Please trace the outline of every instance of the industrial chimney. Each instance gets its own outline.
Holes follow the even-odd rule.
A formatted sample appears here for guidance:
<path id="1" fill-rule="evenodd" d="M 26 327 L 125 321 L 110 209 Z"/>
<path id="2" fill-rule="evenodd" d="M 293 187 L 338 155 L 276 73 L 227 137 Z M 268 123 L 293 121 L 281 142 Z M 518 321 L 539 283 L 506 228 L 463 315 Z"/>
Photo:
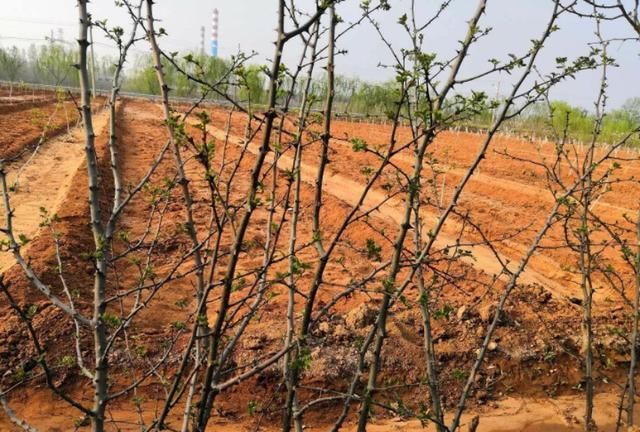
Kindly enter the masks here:
<path id="1" fill-rule="evenodd" d="M 202 56 L 206 55 L 205 54 L 205 26 L 201 26 L 200 31 L 200 37 L 199 54 Z"/>
<path id="2" fill-rule="evenodd" d="M 217 8 L 213 10 L 212 24 L 211 47 L 211 57 L 218 57 L 218 33 L 219 13 Z"/>

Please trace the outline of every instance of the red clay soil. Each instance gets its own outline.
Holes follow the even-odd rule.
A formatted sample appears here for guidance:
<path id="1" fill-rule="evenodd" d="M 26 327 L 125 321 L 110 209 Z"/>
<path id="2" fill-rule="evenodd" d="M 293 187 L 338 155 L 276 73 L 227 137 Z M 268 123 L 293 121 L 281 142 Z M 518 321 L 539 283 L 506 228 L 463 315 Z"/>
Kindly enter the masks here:
<path id="1" fill-rule="evenodd" d="M 567 250 L 545 250 L 532 261 L 532 269 L 564 287 L 560 294 L 544 286 L 524 285 L 515 289 L 501 319 L 494 341 L 472 393 L 471 408 L 490 410 L 506 397 L 553 398 L 560 395 L 580 395 L 580 310 L 566 298 L 579 297 L 579 290 L 568 282 L 575 276 L 565 270 L 576 258 Z M 489 238 L 510 237 L 498 245 L 499 251 L 517 262 L 553 201 L 546 189 L 542 171 L 491 151 L 465 191 L 459 211 L 468 213 Z M 471 366 L 496 302 L 505 284 L 478 265 L 458 262 L 447 270 L 460 278 L 439 287 L 433 310 L 444 311 L 432 322 L 446 407 L 454 407 L 460 394 L 465 372 Z M 301 403 L 324 393 L 312 389 L 343 391 L 350 380 L 360 345 L 370 326 L 372 313 L 380 299 L 378 291 L 358 292 L 341 300 L 314 326 L 311 339 L 311 368 L 303 375 Z M 394 306 L 384 350 L 380 381 L 388 389 L 377 396 L 390 405 L 402 403 L 415 410 L 430 403 L 425 378 L 421 317 L 414 304 L 420 298 L 414 286 L 406 292 L 406 302 Z M 113 390 L 124 387 L 143 372 L 147 361 L 161 355 L 163 342 L 177 337 L 176 352 L 186 343 L 171 323 L 192 321 L 194 294 L 192 277 L 184 277 L 162 289 L 128 331 L 128 336 L 144 354 L 138 359 L 129 359 L 123 350 L 113 350 Z M 352 281 L 365 277 L 379 264 L 365 251 L 368 238 L 382 246 L 382 256 L 388 256 L 398 224 L 389 212 L 380 211 L 349 226 L 334 255 L 326 273 L 317 304 L 326 305 Z M 162 222 L 146 192 L 134 199 L 124 215 L 119 229 L 129 240 L 115 246 L 123 250 L 143 235 L 151 216 L 154 228 L 161 222 L 152 265 L 159 278 L 190 248 L 181 225 L 184 220 L 180 196 L 176 190 L 161 207 Z M 90 251 L 93 242 L 87 222 L 86 174 L 82 168 L 76 174 L 55 228 L 63 237 L 62 250 L 68 285 L 76 287 L 80 308 L 89 308 L 93 268 L 81 256 Z M 125 184 L 136 185 L 167 140 L 159 107 L 151 102 L 125 101 L 119 112 L 119 153 Z M 263 425 L 276 425 L 280 417 L 273 409 L 282 403 L 281 365 L 274 365 L 250 380 L 229 390 L 217 402 L 211 429 L 243 430 L 264 415 Z M 628 360 L 628 345 L 615 329 L 627 328 L 630 322 L 619 294 L 603 287 L 603 294 L 596 298 L 597 388 L 604 395 L 616 388 L 606 382 L 621 382 Z M 33 324 L 41 333 L 51 364 L 59 364 L 64 355 L 72 355 L 72 323 L 35 293 L 17 267 L 4 274 L 21 305 L 38 307 Z M 286 287 L 274 283 L 260 320 L 253 320 L 233 358 L 234 364 L 240 365 L 281 349 L 286 326 Z M 439 171 L 435 184 L 446 188 L 440 199 L 445 203 L 481 143 L 482 136 L 444 132 L 430 150 L 435 164 L 424 169 L 426 179 L 433 178 L 433 167 Z M 16 380 L 15 371 L 33 368 L 34 351 L 25 330 L 4 300 L 0 300 L 0 375 L 4 389 Z M 48 430 L 69 430 L 79 414 L 43 389 L 10 395 L 16 410 Z M 380 163 L 371 153 L 354 153 L 349 142 L 333 139 L 328 175 L 363 186 L 367 177 L 359 168 Z M 254 282 L 254 269 L 261 266 L 268 213 L 266 206 L 259 207 L 251 220 L 237 273 L 246 272 L 246 287 Z M 322 210 L 322 236 L 331 239 L 351 208 L 350 195 L 328 188 Z M 34 240 L 29 252 L 33 266 L 46 283 L 59 290 L 60 282 L 51 269 L 56 264 L 52 240 L 44 235 Z M 202 227 L 210 221 L 209 194 L 202 170 L 192 158 L 186 165 L 194 197 L 197 226 Z M 364 138 L 370 146 L 386 145 L 389 127 L 341 122 L 334 122 L 333 137 Z M 610 220 L 619 219 L 624 211 L 635 211 L 627 197 L 638 196 L 637 186 L 619 184 L 598 205 Z M 38 136 L 28 117 L 10 116 L 12 126 L 1 139 L 0 156 L 22 149 L 27 144 L 11 145 L 16 137 Z M 87 404 L 93 394 L 89 383 L 68 366 L 56 368 L 56 382 Z M 299 245 L 308 244 L 313 239 L 312 222 L 313 183 L 304 182 L 301 191 L 302 203 L 298 236 Z M 249 150 L 233 178 L 232 202 L 241 203 L 255 157 Z M 120 262 L 117 278 L 111 279 L 112 294 L 135 285 L 141 275 L 131 260 Z M 325 405 L 304 418 L 311 431 L 328 426 L 340 411 L 340 405 Z M 499 138 L 493 149 L 508 148 L 511 153 L 540 159 L 536 144 Z M 171 157 L 167 154 L 151 180 L 158 188 L 176 176 Z M 382 198 L 399 190 L 393 170 L 387 170 L 373 190 Z M 140 388 L 147 401 L 141 414 L 147 422 L 153 417 L 153 401 L 163 389 L 155 383 Z M 129 399 L 114 402 L 113 417 L 122 422 L 135 420 Z M 305 146 L 303 162 L 310 170 L 317 166 L 320 147 L 318 142 Z M 110 185 L 105 135 L 98 137 L 101 175 Z M 233 115 L 229 133 L 236 138 L 245 136 L 246 118 L 237 113 Z M 226 130 L 228 112 L 212 109 L 213 126 L 218 132 Z M 288 149 L 279 163 L 279 198 L 285 191 Z M 313 267 L 319 258 L 313 247 L 304 247 L 296 256 Z M 393 159 L 402 171 L 411 168 L 411 154 L 408 150 Z M 231 139 L 227 146 L 227 161 L 240 158 L 240 146 Z M 313 273 L 307 270 L 296 284 L 301 292 L 307 291 Z M 458 218 L 445 228 L 446 235 L 456 235 L 462 223 Z M 286 261 L 273 267 L 269 277 L 276 280 L 276 271 L 286 271 Z M 179 356 L 171 356 L 165 372 L 169 378 Z M 442 254 L 435 254 L 434 267 L 449 265 Z M 477 241 L 478 234 L 466 228 L 463 238 Z M 288 235 L 281 236 L 277 249 L 287 249 Z M 379 286 L 387 274 L 381 272 L 370 286 Z M 227 258 L 222 259 L 216 278 L 222 278 Z M 561 238 L 559 229 L 553 230 L 548 244 Z M 223 240 L 223 251 L 231 247 L 229 234 Z M 227 168 L 218 174 L 225 179 L 233 174 Z M 400 143 L 407 139 L 410 131 L 402 129 Z M 10 427 L 0 413 L 0 429 Z M 289 220 L 283 220 L 283 233 L 289 233 Z M 262 183 L 271 184 L 271 173 L 266 173 Z M 624 166 L 624 175 L 640 170 Z M 434 201 L 423 203 L 436 213 Z M 551 147 L 546 145 L 539 147 L 543 156 Z M 102 192 L 106 198 L 113 192 L 108 186 Z M 133 254 L 143 259 L 145 248 Z M 127 423 L 119 423 L 120 430 L 128 430 Z M 385 414 L 380 412 L 375 421 L 383 421 Z M 266 203 L 267 187 L 260 197 Z M 233 297 L 244 295 L 241 288 Z M 393 424 L 383 430 L 395 430 Z"/>
<path id="2" fill-rule="evenodd" d="M 52 99 L 43 103 L 19 105 L 20 109 L 16 109 L 16 106 L 8 105 L 0 105 L 0 159 L 11 159 L 22 153 L 25 149 L 29 149 L 36 145 L 73 127 L 79 122 L 80 116 L 74 103 L 70 100 L 63 100 Z M 94 104 L 94 109 L 100 109 L 104 103 L 104 98 L 99 98 Z"/>
<path id="3" fill-rule="evenodd" d="M 481 228 L 485 238 L 498 240 L 497 249 L 515 264 L 524 253 L 555 203 L 543 168 L 535 165 L 552 159 L 553 144 L 520 141 L 498 136 L 466 188 L 457 207 L 458 212 L 466 215 Z M 430 148 L 427 159 L 431 161 L 423 169 L 424 180 L 430 190 L 423 203 L 423 210 L 432 212 L 434 218 L 426 223 L 432 224 L 438 215 L 437 205 L 447 205 L 454 190 L 474 158 L 483 139 L 483 135 L 449 132 L 442 132 Z M 349 178 L 363 185 L 366 181 L 365 167 L 377 168 L 381 160 L 369 152 L 353 152 L 350 141 L 353 137 L 363 139 L 372 148 L 384 149 L 389 142 L 391 130 L 390 126 L 362 124 L 335 121 L 331 132 L 334 137 L 329 154 L 328 173 Z M 611 176 L 609 189 L 594 204 L 593 211 L 604 221 L 621 225 L 633 232 L 633 227 L 623 216 L 636 214 L 638 204 L 629 196 L 640 196 L 640 185 L 632 179 L 640 177 L 640 164 L 636 163 L 639 156 L 635 151 L 623 150 L 616 153 L 621 165 Z M 543 243 L 543 247 L 548 247 L 544 254 L 536 254 L 529 267 L 547 280 L 548 288 L 561 297 L 569 298 L 581 295 L 579 289 L 569 281 L 575 281 L 576 255 L 565 248 L 556 248 L 563 240 L 563 226 L 556 224 Z M 398 190 L 397 169 L 389 167 L 376 185 L 381 201 Z M 391 161 L 406 173 L 413 169 L 413 153 L 408 149 L 394 156 Z M 319 141 L 305 147 L 303 161 L 310 166 L 316 166 L 319 155 Z M 246 122 L 240 114 L 236 113 L 230 132 L 242 138 Z M 615 301 L 616 295 L 604 280 L 599 282 L 604 286 L 595 294 L 601 300 Z M 462 221 L 454 216 L 445 226 L 444 231 L 454 238 L 461 229 Z M 625 267 L 619 252 L 612 248 L 603 255 L 617 268 Z M 401 128 L 398 135 L 398 144 L 411 140 L 409 128 Z M 481 241 L 480 235 L 467 226 L 464 235 L 468 241 Z M 216 124 L 224 125 L 228 116 L 225 112 L 213 112 Z M 627 271 L 625 285 L 633 284 L 632 275 Z M 607 234 L 596 232 L 592 234 L 597 241 Z M 600 175 L 610 164 L 598 170 Z M 568 171 L 566 163 L 562 167 Z"/>

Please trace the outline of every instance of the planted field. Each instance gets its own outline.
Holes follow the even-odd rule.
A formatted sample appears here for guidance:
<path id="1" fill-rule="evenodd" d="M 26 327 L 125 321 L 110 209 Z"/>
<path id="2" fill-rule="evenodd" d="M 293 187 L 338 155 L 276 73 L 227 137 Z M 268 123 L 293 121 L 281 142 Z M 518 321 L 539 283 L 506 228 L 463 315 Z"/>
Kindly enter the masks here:
<path id="1" fill-rule="evenodd" d="M 513 271 L 554 203 L 543 173 L 533 165 L 551 157 L 552 145 L 496 138 L 495 150 L 486 156 L 460 198 L 455 217 L 449 219 L 436 243 L 428 272 L 449 274 L 434 291 L 432 332 L 440 370 L 445 407 L 452 409 L 464 383 L 463 372 L 470 367 L 508 279 L 501 262 Z M 142 356 L 113 353 L 113 390 L 144 373 L 146 359 L 160 358 L 168 340 L 176 351 L 189 340 L 175 326 L 191 321 L 194 306 L 192 266 L 184 257 L 190 250 L 189 239 L 183 229 L 178 190 L 159 193 L 174 177 L 173 162 L 165 150 L 167 135 L 162 124 L 162 107 L 155 103 L 127 99 L 118 105 L 118 155 L 123 185 L 133 185 L 146 175 L 145 167 L 160 160 L 145 192 L 137 196 L 122 215 L 113 253 L 130 255 L 119 263 L 107 296 L 117 296 L 145 280 L 143 263 L 154 271 L 153 280 L 168 279 L 167 286 L 155 293 L 127 333 Z M 550 413 L 544 428 L 565 420 L 560 417 L 577 416 L 581 368 L 571 360 L 580 354 L 580 293 L 571 250 L 555 247 L 562 239 L 562 226 L 553 230 L 521 276 L 519 284 L 503 312 L 483 366 L 479 371 L 470 404 L 490 419 L 512 410 L 517 401 L 550 396 L 567 406 L 561 414 Z M 311 331 L 310 368 L 301 375 L 301 400 L 344 390 L 358 362 L 358 349 L 374 321 L 381 298 L 378 288 L 388 274 L 384 257 L 389 255 L 402 218 L 404 201 L 396 177 L 411 172 L 411 153 L 408 148 L 395 154 L 388 169 L 374 183 L 336 246 L 336 259 L 328 264 L 317 299 L 319 310 Z M 91 252 L 86 195 L 82 186 L 86 181 L 81 128 L 46 140 L 34 155 L 28 152 L 6 168 L 9 181 L 20 173 L 19 187 L 10 192 L 16 222 L 15 231 L 29 240 L 22 249 L 35 271 L 56 290 L 65 290 L 55 270 L 60 258 L 65 286 L 78 287 L 76 306 L 81 309 L 90 295 L 91 265 L 82 257 Z M 357 204 L 370 176 L 365 168 L 380 165 L 380 158 L 368 150 L 388 144 L 391 127 L 341 122 L 333 123 L 321 213 L 323 239 L 330 239 L 342 229 L 342 221 Z M 234 292 L 229 300 L 241 314 L 256 295 L 270 217 L 281 233 L 290 230 L 291 193 L 286 185 L 294 162 L 292 146 L 268 155 L 262 182 L 265 186 L 238 258 Z M 381 396 L 391 405 L 398 396 L 417 407 L 428 402 L 426 393 L 422 318 L 414 305 L 421 299 L 417 288 L 410 285 L 388 318 L 388 332 L 380 374 L 391 390 Z M 230 211 L 241 211 L 242 199 L 258 149 L 259 135 L 245 144 L 246 117 L 215 109 L 207 132 L 217 148 L 210 162 L 217 168 L 222 194 L 229 194 Z M 484 136 L 446 131 L 435 140 L 421 175 L 434 192 L 424 201 L 423 225 L 427 231 L 451 196 Z M 288 261 L 276 258 L 265 278 L 269 281 L 259 318 L 249 322 L 242 342 L 233 351 L 233 365 L 251 364 L 253 356 L 266 357 L 280 350 L 287 331 L 287 287 L 281 281 L 287 273 Z M 39 311 L 32 323 L 49 355 L 60 360 L 73 355 L 73 325 L 31 288 L 9 252 L 0 257 L 5 283 L 16 289 L 16 300 Z M 319 259 L 313 245 L 314 184 L 321 148 L 319 142 L 304 147 L 300 165 L 300 207 L 296 256 L 303 268 L 296 277 L 295 314 L 300 314 Z M 614 329 L 629 327 L 624 303 L 627 293 L 618 292 L 603 283 L 594 298 L 594 325 L 601 363 L 609 380 L 623 379 L 626 357 Z M 266 425 L 278 418 L 267 409 L 277 389 L 281 363 L 275 362 L 220 400 L 213 425 L 250 424 L 252 420 L 245 407 L 254 403 L 264 408 Z M 9 383 L 15 378 L 13 371 L 26 367 L 35 353 L 8 305 L 2 306 L 1 373 Z M 195 224 L 205 231 L 212 222 L 213 212 L 207 204 L 208 182 L 192 151 L 183 152 L 192 195 Z M 35 423 L 64 426 L 73 412 L 56 402 L 27 403 L 40 395 L 32 391 L 12 399 L 16 407 Z M 626 196 L 638 194 L 637 185 L 619 184 L 593 206 L 610 222 L 624 223 L 623 215 L 634 211 Z M 92 393 L 78 384 L 70 367 L 60 365 L 54 372 L 56 383 L 82 401 Z M 97 110 L 94 116 L 98 155 L 106 157 L 108 112 Z M 600 382 L 596 389 L 607 414 L 615 411 L 616 387 Z M 339 415 L 340 404 L 330 404 L 307 420 L 309 428 L 322 430 L 327 409 Z M 107 308 L 115 316 L 142 300 L 123 298 Z M 161 385 L 150 381 L 137 390 L 151 403 Z M 223 279 L 228 257 L 224 252 L 211 277 Z M 133 421 L 135 417 L 117 402 L 114 415 L 121 421 Z M 18 136 L 27 136 L 35 125 L 15 123 L 20 114 L 12 114 Z M 283 235 L 272 240 L 274 251 L 287 251 L 288 237 Z M 179 366 L 179 356 L 170 356 L 162 367 L 169 374 Z M 216 249 L 230 251 L 232 232 L 221 236 Z M 212 295 L 207 320 L 214 322 L 219 299 Z M 514 416 L 514 421 L 528 422 L 535 414 L 525 412 Z M 354 151 L 352 142 L 367 142 L 367 151 Z M 98 172 L 106 179 L 110 178 L 109 166 L 101 164 Z M 52 214 L 58 215 L 49 227 L 41 224 Z M 631 158 L 635 154 L 621 149 L 619 158 Z M 197 136 L 196 119 L 186 125 Z M 410 131 L 403 128 L 398 135 L 408 141 Z M 456 261 L 456 251 L 470 251 Z M 612 253 L 611 261 L 620 266 L 619 257 Z M 636 175 L 630 165 L 623 175 Z M 620 278 L 633 278 L 632 273 L 620 273 Z M 105 197 L 114 193 L 107 185 Z M 269 195 L 277 197 L 272 208 Z"/>
<path id="2" fill-rule="evenodd" d="M 489 0 L 428 2 L 340 1 L 216 2 L 216 10 L 196 1 L 189 16 L 176 2 L 122 0 L 109 5 L 76 0 L 73 42 L 61 27 L 42 39 L 42 26 L 70 24 L 68 10 L 42 0 L 20 6 L 35 17 L 19 17 L 13 1 L 4 5 L 2 40 L 16 40 L 16 46 L 0 46 L 0 431 L 254 431 L 452 432 L 635 431 L 639 426 L 640 294 L 640 100 L 635 89 L 639 6 L 627 1 L 555 0 L 534 6 Z M 200 43 L 190 40 L 200 25 Z"/>

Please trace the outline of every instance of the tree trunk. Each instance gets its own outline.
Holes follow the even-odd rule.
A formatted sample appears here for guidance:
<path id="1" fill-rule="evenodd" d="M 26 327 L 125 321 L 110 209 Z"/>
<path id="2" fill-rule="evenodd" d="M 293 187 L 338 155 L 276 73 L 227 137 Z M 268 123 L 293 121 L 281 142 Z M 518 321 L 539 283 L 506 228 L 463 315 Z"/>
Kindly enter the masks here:
<path id="1" fill-rule="evenodd" d="M 92 422 L 92 432 L 104 432 L 105 413 L 108 393 L 108 363 L 106 354 L 107 338 L 107 332 L 103 318 L 106 308 L 105 298 L 107 265 L 106 246 L 100 211 L 97 158 L 95 148 L 95 135 L 92 121 L 91 104 L 91 95 L 87 67 L 87 49 L 89 45 L 87 38 L 88 29 L 91 24 L 87 9 L 88 0 L 78 0 L 79 16 L 80 21 L 78 42 L 79 46 L 79 73 L 81 92 L 81 109 L 85 132 L 85 153 L 87 165 L 89 188 L 89 201 L 91 224 L 95 247 L 95 269 L 93 295 L 93 304 L 94 308 L 92 321 L 94 345 L 94 400 Z"/>

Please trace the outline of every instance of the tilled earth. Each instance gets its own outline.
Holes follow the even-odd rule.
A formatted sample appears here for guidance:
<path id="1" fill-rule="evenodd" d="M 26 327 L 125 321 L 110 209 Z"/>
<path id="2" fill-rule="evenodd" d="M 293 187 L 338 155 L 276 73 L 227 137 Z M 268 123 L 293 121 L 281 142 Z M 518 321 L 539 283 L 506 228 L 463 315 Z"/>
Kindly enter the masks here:
<path id="1" fill-rule="evenodd" d="M 471 396 L 470 406 L 485 413 L 502 412 L 502 401 L 517 398 L 581 397 L 580 329 L 579 286 L 575 284 L 575 253 L 553 246 L 562 240 L 563 231 L 558 226 L 551 231 L 544 250 L 537 254 L 508 303 Z M 518 262 L 554 202 L 542 169 L 499 152 L 538 162 L 552 157 L 553 144 L 518 141 L 499 136 L 462 196 L 459 213 L 468 215 L 488 239 L 499 239 L 495 249 L 513 264 Z M 505 283 L 494 256 L 481 247 L 474 248 L 477 259 L 454 263 L 448 271 L 459 279 L 439 286 L 434 306 L 433 328 L 445 405 L 453 409 Z M 345 391 L 357 362 L 358 349 L 374 320 L 380 296 L 375 289 L 386 276 L 381 272 L 365 291 L 357 291 L 340 301 L 312 329 L 311 367 L 304 373 L 302 401 L 333 391 Z M 403 195 L 387 197 L 397 192 L 398 182 L 393 169 L 387 169 L 364 205 L 372 207 L 385 200 L 378 210 L 348 227 L 328 268 L 319 294 L 318 305 L 328 304 L 346 285 L 371 273 L 381 263 L 367 254 L 367 239 L 381 246 L 380 256 L 388 257 L 398 224 Z M 416 305 L 419 295 L 412 287 L 391 311 L 380 379 L 385 390 L 378 395 L 388 404 L 417 411 L 428 405 L 421 316 Z M 363 139 L 370 148 L 387 146 L 391 128 L 387 126 L 335 121 L 333 127 L 322 219 L 324 238 L 331 238 L 355 203 L 367 180 L 367 166 L 376 167 L 380 160 L 369 152 L 353 152 L 351 138 Z M 89 308 L 93 268 L 82 256 L 92 250 L 86 199 L 86 170 L 82 163 L 73 175 L 64 200 L 49 211 L 57 214 L 66 283 L 75 288 L 80 308 Z M 612 382 L 623 384 L 630 350 L 623 334 L 629 326 L 629 311 L 622 294 L 603 283 L 597 290 L 595 300 L 596 351 L 599 395 L 612 395 L 620 391 Z M 72 324 L 32 289 L 16 265 L 3 274 L 22 307 L 35 306 L 34 323 L 55 367 L 56 382 L 88 404 L 93 394 L 72 369 L 58 361 L 73 354 Z M 141 100 L 124 100 L 119 107 L 119 155 L 124 182 L 131 186 L 143 177 L 167 140 L 159 105 Z M 182 277 L 162 289 L 129 330 L 129 336 L 149 360 L 161 354 L 163 341 L 176 335 L 174 322 L 189 321 L 194 300 L 192 279 Z M 254 378 L 226 392 L 218 402 L 214 425 L 242 430 L 264 416 L 263 425 L 277 424 L 279 414 L 273 410 L 285 395 L 279 389 L 281 365 L 275 365 Z M 179 195 L 176 190 L 167 202 L 161 222 L 146 193 L 133 200 L 122 217 L 120 230 L 133 240 L 144 235 L 149 218 L 161 224 L 153 263 L 158 276 L 166 273 L 190 245 L 180 226 L 184 219 Z M 424 174 L 435 186 L 432 201 L 424 204 L 434 217 L 424 221 L 426 227 L 435 222 L 437 202 L 446 204 L 481 143 L 482 135 L 443 132 L 433 145 Z M 233 360 L 240 365 L 280 349 L 286 329 L 286 288 L 275 284 L 259 320 L 253 320 Z M 35 351 L 23 326 L 2 298 L 0 302 L 0 372 L 4 388 L 35 368 Z M 67 430 L 79 414 L 60 401 L 47 399 L 48 391 L 43 387 L 11 395 L 17 411 L 36 424 Z M 313 239 L 312 222 L 315 171 L 319 160 L 320 142 L 304 145 L 298 244 L 308 244 Z M 0 139 L 0 155 L 18 153 L 40 135 L 26 110 L 0 114 L 0 121 L 11 125 Z M 598 201 L 595 208 L 604 220 L 624 223 L 623 214 L 635 214 L 639 191 L 636 183 L 620 182 Z M 229 112 L 212 108 L 212 127 L 219 155 L 227 126 L 230 136 L 225 150 L 228 161 L 239 159 L 247 118 L 235 112 L 228 126 Z M 55 248 L 50 233 L 40 229 L 26 250 L 33 266 L 46 283 L 59 288 Z M 237 271 L 249 271 L 261 265 L 268 213 L 265 205 L 255 212 Z M 208 192 L 202 170 L 192 158 L 185 165 L 194 195 L 196 223 L 203 228 L 208 221 Z M 238 172 L 234 174 L 230 199 L 241 202 L 254 160 L 259 133 L 244 155 Z M 149 361 L 141 357 L 138 370 L 124 367 L 126 353 L 116 350 L 111 361 L 116 389 L 139 376 Z M 325 430 L 341 410 L 340 403 L 310 412 L 305 419 L 311 429 Z M 478 241 L 480 236 L 456 217 L 445 226 L 442 247 L 461 235 L 467 241 Z M 134 263 L 122 261 L 111 283 L 119 290 L 134 285 L 140 276 Z M 104 184 L 111 185 L 105 130 L 96 138 Z M 150 181 L 159 186 L 175 175 L 172 158 L 167 154 Z M 289 148 L 278 160 L 279 193 L 283 193 L 293 154 Z M 160 387 L 148 384 L 141 389 L 149 402 L 142 414 L 148 421 L 153 415 L 153 400 Z M 407 148 L 392 159 L 397 168 L 410 173 L 413 153 Z M 114 404 L 114 419 L 134 421 L 125 399 Z M 625 179 L 640 173 L 638 162 L 624 162 L 618 176 Z M 319 258 L 311 245 L 296 255 L 313 268 Z M 405 423 L 389 423 L 381 411 L 373 421 L 384 430 L 394 430 Z M 299 305 L 313 275 L 309 270 L 298 280 Z M 64 157 L 65 148 L 54 138 L 45 144 Z M 606 257 L 622 269 L 622 259 L 613 250 Z M 409 129 L 400 130 L 399 144 L 410 140 Z M 63 120 L 50 105 L 37 108 Z M 282 235 L 278 248 L 286 251 L 288 235 Z M 168 370 L 177 366 L 178 355 L 169 357 Z M 622 271 L 621 280 L 628 284 L 634 275 Z M 273 273 L 286 270 L 286 261 L 274 267 Z M 222 278 L 226 262 L 223 258 L 217 277 Z M 102 196 L 107 197 L 114 191 L 106 185 Z M 264 185 L 271 184 L 271 174 L 265 174 Z M 0 413 L 0 428 L 9 426 Z M 288 220 L 283 221 L 283 233 L 288 233 Z M 229 249 L 230 238 L 225 238 L 222 247 Z M 229 166 L 219 174 L 230 177 Z M 177 353 L 185 340 L 178 338 Z M 630 152 L 618 156 L 636 157 Z"/>

